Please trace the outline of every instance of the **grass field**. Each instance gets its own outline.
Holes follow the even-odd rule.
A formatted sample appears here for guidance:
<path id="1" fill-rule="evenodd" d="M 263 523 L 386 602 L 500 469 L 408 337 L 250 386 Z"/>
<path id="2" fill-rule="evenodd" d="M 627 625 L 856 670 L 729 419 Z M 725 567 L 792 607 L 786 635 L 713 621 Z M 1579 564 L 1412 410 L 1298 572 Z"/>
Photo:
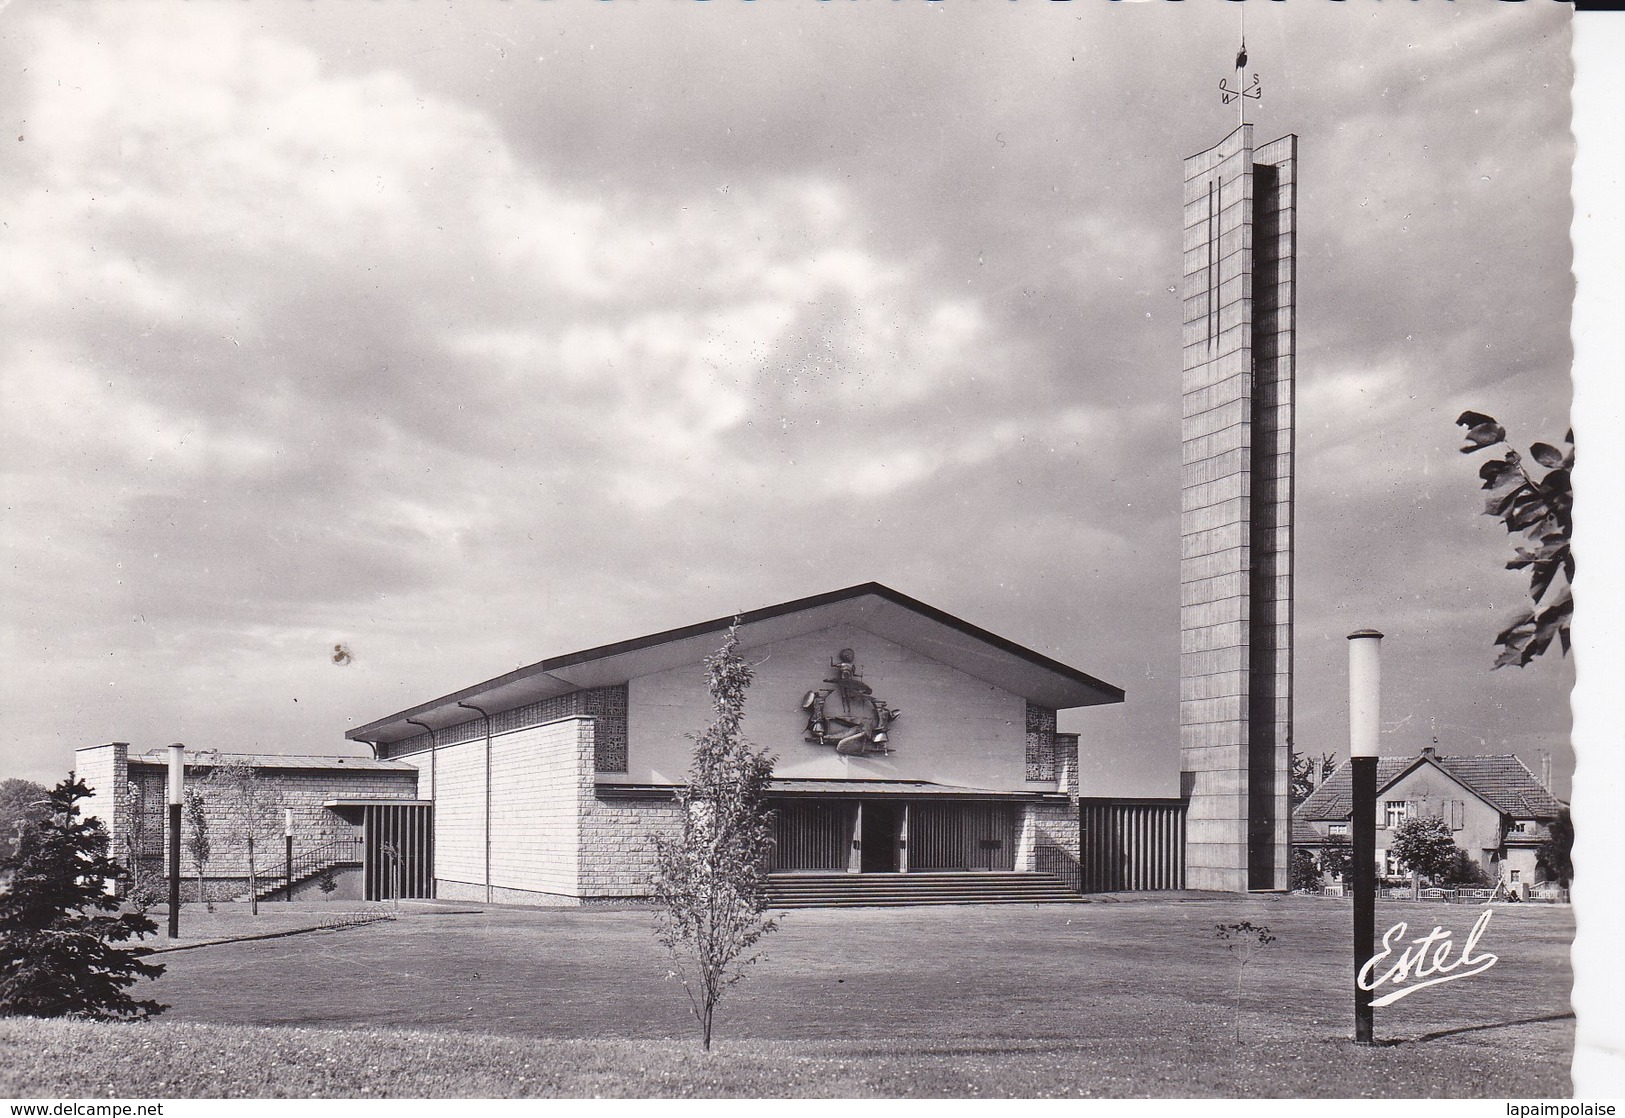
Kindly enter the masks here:
<path id="1" fill-rule="evenodd" d="M 1261 1096 L 1566 1096 L 1574 1027 L 1568 1008 L 1571 911 L 1555 907 L 1497 907 L 1482 945 L 1501 959 L 1488 973 L 1418 993 L 1377 1013 L 1378 1049 L 1351 1045 L 1347 906 L 1311 898 L 1257 897 L 1054 906 L 793 911 L 769 943 L 769 957 L 721 1006 L 716 1053 L 701 1054 L 685 1001 L 652 939 L 648 912 L 493 909 L 473 914 L 409 915 L 389 924 L 172 952 L 151 994 L 174 1006 L 159 1023 L 137 1026 L 0 1022 L 0 1093 L 16 1096 L 594 1095 Z M 1237 1021 L 1234 967 L 1213 926 L 1244 919 L 1266 924 L 1280 937 L 1248 967 Z M 1384 903 L 1378 930 L 1398 920 L 1467 932 L 1478 909 Z"/>

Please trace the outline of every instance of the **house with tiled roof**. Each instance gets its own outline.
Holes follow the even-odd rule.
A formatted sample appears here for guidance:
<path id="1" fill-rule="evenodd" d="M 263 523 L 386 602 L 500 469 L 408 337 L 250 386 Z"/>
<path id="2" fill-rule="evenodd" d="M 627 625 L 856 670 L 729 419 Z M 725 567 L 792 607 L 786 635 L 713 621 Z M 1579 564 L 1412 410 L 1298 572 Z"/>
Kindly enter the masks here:
<path id="1" fill-rule="evenodd" d="M 1379 873 L 1393 875 L 1400 871 L 1388 851 L 1394 829 L 1406 819 L 1435 817 L 1447 821 L 1458 845 L 1477 861 L 1491 879 L 1523 891 L 1541 880 L 1535 852 L 1549 834 L 1549 825 L 1565 807 L 1515 755 L 1445 757 L 1429 746 L 1414 758 L 1379 757 L 1377 778 L 1376 841 Z M 1317 855 L 1328 844 L 1349 841 L 1353 803 L 1350 769 L 1347 762 L 1323 782 L 1293 813 L 1293 846 Z"/>

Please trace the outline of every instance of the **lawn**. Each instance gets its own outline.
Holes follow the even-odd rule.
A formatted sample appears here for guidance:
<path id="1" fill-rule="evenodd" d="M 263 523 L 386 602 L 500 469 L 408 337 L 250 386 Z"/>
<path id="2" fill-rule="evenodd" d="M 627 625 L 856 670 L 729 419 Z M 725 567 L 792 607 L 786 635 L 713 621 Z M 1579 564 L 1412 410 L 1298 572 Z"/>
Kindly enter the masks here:
<path id="1" fill-rule="evenodd" d="M 150 990 L 173 1007 L 159 1023 L 134 1027 L 0 1022 L 0 1093 L 18 1096 L 529 1095 L 1326 1096 L 1566 1096 L 1575 1025 L 1569 1014 L 1571 911 L 1548 906 L 1497 907 L 1482 946 L 1501 958 L 1486 974 L 1429 989 L 1377 1011 L 1378 1049 L 1351 1045 L 1347 905 L 1308 897 L 1233 898 L 1075 905 L 793 911 L 769 943 L 769 958 L 722 1003 L 718 1051 L 706 1058 L 643 911 L 489 909 L 481 913 L 411 914 L 389 923 L 164 954 L 169 970 Z M 1246 970 L 1239 1021 L 1234 1008 L 1236 968 L 1213 929 L 1243 919 L 1266 924 L 1279 936 Z M 1395 903 L 1378 908 L 1379 930 L 1396 921 L 1466 933 L 1479 909 Z"/>

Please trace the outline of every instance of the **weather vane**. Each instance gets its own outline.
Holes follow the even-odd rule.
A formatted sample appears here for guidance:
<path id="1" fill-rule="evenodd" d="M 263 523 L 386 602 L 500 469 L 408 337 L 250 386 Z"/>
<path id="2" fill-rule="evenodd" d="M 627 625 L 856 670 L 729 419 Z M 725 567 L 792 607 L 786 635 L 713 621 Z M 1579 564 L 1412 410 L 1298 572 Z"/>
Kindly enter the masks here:
<path id="1" fill-rule="evenodd" d="M 1245 85 L 1243 72 L 1248 60 L 1244 36 L 1235 61 L 1236 75 L 1236 85 L 1233 89 L 1223 77 L 1219 83 L 1223 105 L 1227 105 L 1234 101 L 1239 101 L 1238 109 L 1241 125 L 1246 123 L 1245 107 L 1248 100 L 1260 100 L 1262 95 L 1261 85 L 1258 76 L 1254 74 L 1250 85 Z"/>

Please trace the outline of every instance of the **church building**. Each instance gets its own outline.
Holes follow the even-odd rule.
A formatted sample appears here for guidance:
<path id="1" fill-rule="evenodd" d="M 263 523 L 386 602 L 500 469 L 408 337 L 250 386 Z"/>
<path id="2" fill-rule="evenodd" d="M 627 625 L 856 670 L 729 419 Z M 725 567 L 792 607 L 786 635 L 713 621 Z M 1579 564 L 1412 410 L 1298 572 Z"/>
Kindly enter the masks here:
<path id="1" fill-rule="evenodd" d="M 911 875 L 1056 875 L 1076 887 L 1080 836 L 1077 734 L 1057 733 L 1057 711 L 1123 701 L 1123 690 L 874 582 L 744 613 L 737 619 L 741 652 L 756 670 L 746 703 L 745 736 L 776 757 L 771 793 L 777 814 L 776 875 L 873 875 L 897 882 Z M 720 647 L 733 618 L 723 618 L 549 659 L 372 721 L 345 736 L 372 746 L 377 759 L 416 767 L 418 801 L 433 804 L 432 891 L 442 898 L 533 904 L 574 905 L 648 896 L 655 865 L 653 835 L 676 827 L 675 791 L 686 778 L 696 736 L 714 719 L 702 660 Z"/>

